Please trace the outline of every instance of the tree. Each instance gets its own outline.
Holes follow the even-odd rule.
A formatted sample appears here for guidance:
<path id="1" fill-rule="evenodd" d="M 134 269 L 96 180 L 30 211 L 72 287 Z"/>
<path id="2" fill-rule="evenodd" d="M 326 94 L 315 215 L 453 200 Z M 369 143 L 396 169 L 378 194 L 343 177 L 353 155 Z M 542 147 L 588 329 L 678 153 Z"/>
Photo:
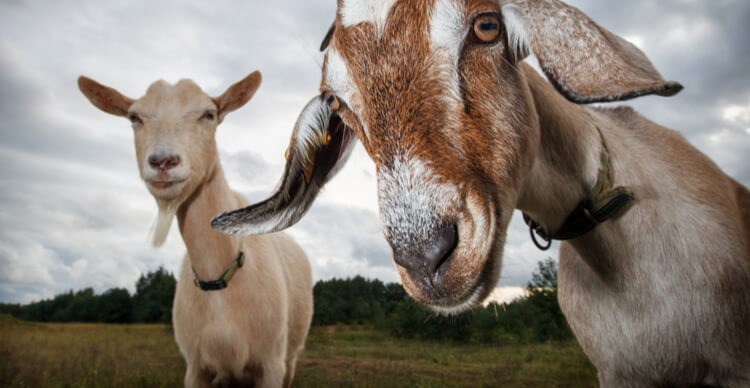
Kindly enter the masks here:
<path id="1" fill-rule="evenodd" d="M 97 321 L 108 323 L 128 323 L 132 322 L 133 314 L 133 301 L 129 293 L 126 289 L 119 288 L 115 288 L 107 291 L 98 297 L 97 310 Z"/>
<path id="2" fill-rule="evenodd" d="M 505 329 L 509 332 L 529 341 L 538 342 L 546 342 L 552 340 L 560 341 L 572 339 L 572 333 L 560 308 L 557 298 L 557 265 L 553 259 L 549 258 L 539 262 L 531 280 L 527 285 L 526 289 L 528 294 L 526 298 L 506 306 L 502 316 L 502 322 Z"/>
<path id="3" fill-rule="evenodd" d="M 133 300 L 133 322 L 154 322 L 171 323 L 171 312 L 176 286 L 176 278 L 164 268 L 160 266 L 157 270 L 140 276 L 136 283 L 136 290 Z"/>

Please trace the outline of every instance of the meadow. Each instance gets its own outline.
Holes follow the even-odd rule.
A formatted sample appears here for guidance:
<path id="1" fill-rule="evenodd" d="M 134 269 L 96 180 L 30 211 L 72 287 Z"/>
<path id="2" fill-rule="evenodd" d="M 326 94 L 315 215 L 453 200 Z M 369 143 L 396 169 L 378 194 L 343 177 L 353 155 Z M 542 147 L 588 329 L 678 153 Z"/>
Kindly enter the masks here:
<path id="1" fill-rule="evenodd" d="M 313 327 L 304 352 L 299 361 L 293 387 L 596 387 L 596 372 L 576 342 L 536 344 L 481 345 L 475 342 L 469 345 L 418 340 L 397 339 L 370 327 L 340 325 Z M 168 326 L 161 324 L 118 324 L 36 323 L 21 321 L 6 315 L 0 315 L 0 387 L 181 387 L 185 367 Z"/>

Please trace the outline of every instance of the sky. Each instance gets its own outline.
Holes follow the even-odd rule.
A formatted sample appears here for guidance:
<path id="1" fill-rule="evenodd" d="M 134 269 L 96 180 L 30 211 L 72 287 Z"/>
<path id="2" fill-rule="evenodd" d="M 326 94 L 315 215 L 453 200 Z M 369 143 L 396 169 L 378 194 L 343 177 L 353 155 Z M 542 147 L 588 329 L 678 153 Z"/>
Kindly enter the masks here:
<path id="1" fill-rule="evenodd" d="M 213 97 L 257 68 L 265 81 L 249 104 L 228 116 L 216 132 L 221 161 L 230 185 L 253 202 L 267 197 L 283 171 L 284 153 L 297 115 L 308 100 L 318 92 L 323 57 L 317 49 L 335 15 L 335 0 L 225 1 L 35 1 L 7 0 L 0 2 L 0 282 L 0 302 L 25 303 L 92 286 L 98 293 L 117 286 L 133 291 L 138 276 L 162 266 L 175 273 L 186 251 L 175 224 L 164 246 L 154 250 L 148 241 L 157 206 L 139 177 L 129 121 L 108 115 L 93 107 L 77 89 L 76 78 L 84 74 L 133 98 L 142 96 L 152 81 L 191 78 Z M 576 6 L 601 25 L 641 47 L 666 79 L 681 82 L 686 89 L 673 98 L 646 97 L 627 103 L 653 121 L 680 131 L 691 143 L 714 160 L 729 175 L 750 187 L 750 22 L 750 2 L 743 0 L 572 0 L 567 3 Z M 378 217 L 374 166 L 359 144 L 347 166 L 324 190 L 306 217 L 288 231 L 303 247 L 311 261 L 315 280 L 357 276 L 399 282 Z M 535 249 L 517 213 L 508 232 L 503 271 L 498 286 L 506 296 L 526 285 L 538 261 L 557 256 L 558 244 L 546 253 Z"/>

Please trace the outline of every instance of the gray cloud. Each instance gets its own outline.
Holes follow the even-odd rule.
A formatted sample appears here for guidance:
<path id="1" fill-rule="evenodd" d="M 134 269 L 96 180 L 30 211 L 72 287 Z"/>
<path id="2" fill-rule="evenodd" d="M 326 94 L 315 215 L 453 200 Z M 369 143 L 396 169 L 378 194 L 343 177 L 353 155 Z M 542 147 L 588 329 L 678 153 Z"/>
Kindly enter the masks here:
<path id="1" fill-rule="evenodd" d="M 190 2 L 3 2 L 0 6 L 0 160 L 0 300 L 27 302 L 71 289 L 125 287 L 132 289 L 138 275 L 162 265 L 175 272 L 185 250 L 175 226 L 164 248 L 155 251 L 148 245 L 148 232 L 155 214 L 155 204 L 138 177 L 133 148 L 132 132 L 127 121 L 98 112 L 77 90 L 76 78 L 83 73 L 134 98 L 142 95 L 150 83 L 162 77 L 170 82 L 191 77 L 211 95 L 217 95 L 255 69 L 263 71 L 264 83 L 249 105 L 229 115 L 216 134 L 229 184 L 253 201 L 265 198 L 278 181 L 283 167 L 283 153 L 299 110 L 319 88 L 321 55 L 316 50 L 335 13 L 335 0 L 281 0 L 268 7 L 252 2 Z M 683 83 L 687 89 L 673 98 L 647 97 L 628 103 L 652 120 L 679 131 L 738 181 L 750 186 L 750 75 L 746 68 L 749 62 L 750 4 L 743 0 L 690 1 L 682 0 L 644 0 L 630 1 L 570 0 L 601 25 L 639 44 L 665 77 Z M 398 280 L 377 214 L 373 167 L 360 150 L 299 224 L 289 230 L 309 254 L 316 279 L 362 275 L 389 281 Z M 525 285 L 538 260 L 557 255 L 557 245 L 549 252 L 538 252 L 519 216 L 515 216 L 508 233 L 501 286 Z"/>

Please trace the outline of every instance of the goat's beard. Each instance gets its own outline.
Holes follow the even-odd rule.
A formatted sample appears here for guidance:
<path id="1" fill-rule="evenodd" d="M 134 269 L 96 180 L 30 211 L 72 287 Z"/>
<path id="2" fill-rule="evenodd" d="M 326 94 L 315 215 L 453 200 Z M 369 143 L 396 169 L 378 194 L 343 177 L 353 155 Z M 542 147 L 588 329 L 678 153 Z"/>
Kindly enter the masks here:
<path id="1" fill-rule="evenodd" d="M 157 201 L 158 209 L 158 213 L 151 230 L 151 242 L 154 247 L 159 247 L 163 245 L 167 237 L 177 210 L 178 208 L 173 201 Z"/>

